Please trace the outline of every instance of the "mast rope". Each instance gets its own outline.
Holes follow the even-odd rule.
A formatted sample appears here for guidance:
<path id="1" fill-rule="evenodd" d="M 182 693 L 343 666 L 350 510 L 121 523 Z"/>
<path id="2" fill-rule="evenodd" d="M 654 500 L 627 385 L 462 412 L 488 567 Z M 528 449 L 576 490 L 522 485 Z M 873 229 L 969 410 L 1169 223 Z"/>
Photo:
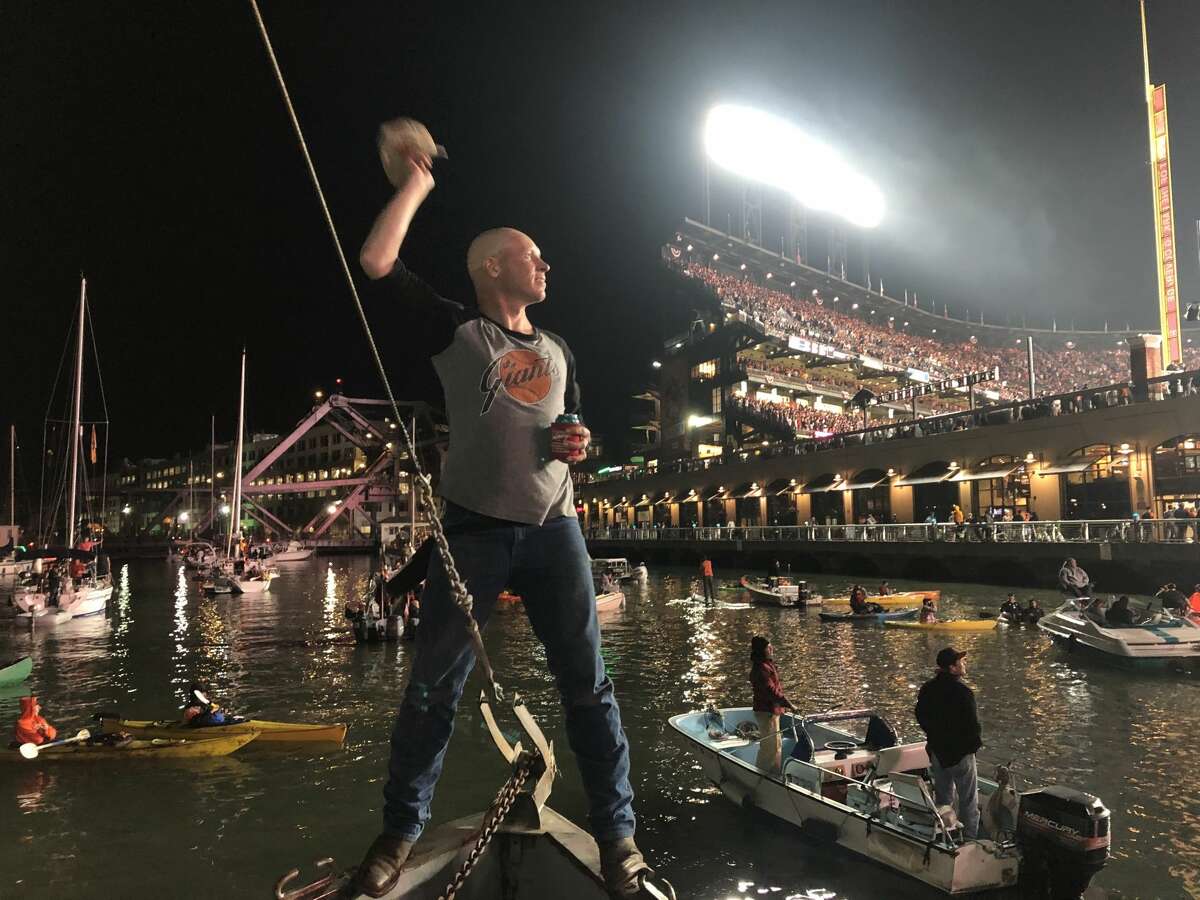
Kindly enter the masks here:
<path id="1" fill-rule="evenodd" d="M 466 617 L 468 634 L 474 647 L 476 658 L 493 696 L 498 701 L 503 699 L 503 691 L 498 683 L 483 643 L 482 636 L 473 613 L 473 599 L 453 559 L 434 501 L 430 476 L 424 472 L 417 453 L 415 442 L 402 417 L 368 320 L 303 132 L 257 1 L 249 1 L 270 63 L 323 215 L 373 359 L 415 472 L 415 481 L 422 506 L 428 515 L 430 527 L 448 580 L 454 601 Z"/>

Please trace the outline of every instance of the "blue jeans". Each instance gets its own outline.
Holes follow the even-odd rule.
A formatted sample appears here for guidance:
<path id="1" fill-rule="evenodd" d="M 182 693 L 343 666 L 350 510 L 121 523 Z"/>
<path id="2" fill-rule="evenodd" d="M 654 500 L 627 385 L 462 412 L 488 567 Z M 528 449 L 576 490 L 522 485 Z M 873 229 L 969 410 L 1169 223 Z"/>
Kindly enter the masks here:
<path id="1" fill-rule="evenodd" d="M 930 773 L 934 786 L 936 802 L 940 805 L 952 805 L 955 809 L 965 838 L 970 840 L 977 838 L 980 816 L 978 805 L 977 765 L 974 754 L 967 754 L 953 766 L 942 767 L 934 752 L 929 752 Z"/>
<path id="2" fill-rule="evenodd" d="M 509 588 L 521 596 L 532 627 L 543 646 L 565 710 L 567 738 L 576 757 L 589 805 L 589 827 L 599 842 L 632 836 L 635 828 L 629 772 L 629 751 L 612 685 L 600 654 L 600 637 L 589 558 L 576 517 L 559 517 L 539 526 L 500 522 L 449 504 L 444 521 L 455 562 L 474 599 L 474 616 L 483 628 L 502 589 Z M 430 806 L 454 724 L 455 709 L 475 660 L 461 611 L 454 603 L 438 552 L 431 559 L 421 606 L 416 655 L 392 734 L 388 781 L 384 790 L 384 829 L 387 834 L 415 840 L 430 818 Z M 504 660 L 496 660 L 499 676 L 505 674 Z"/>

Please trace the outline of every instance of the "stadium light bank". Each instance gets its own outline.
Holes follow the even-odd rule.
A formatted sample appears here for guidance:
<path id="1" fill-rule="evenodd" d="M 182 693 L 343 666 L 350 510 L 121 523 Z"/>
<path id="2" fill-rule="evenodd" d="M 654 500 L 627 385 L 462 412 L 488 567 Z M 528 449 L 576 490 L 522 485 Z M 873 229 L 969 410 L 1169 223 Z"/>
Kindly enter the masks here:
<path id="1" fill-rule="evenodd" d="M 740 176 L 787 192 L 805 207 L 835 214 L 860 227 L 869 228 L 877 226 L 883 218 L 884 200 L 879 188 L 867 178 L 856 172 L 831 148 L 805 134 L 786 120 L 757 109 L 733 105 L 718 105 L 709 111 L 705 125 L 704 137 L 706 153 L 713 162 Z"/>

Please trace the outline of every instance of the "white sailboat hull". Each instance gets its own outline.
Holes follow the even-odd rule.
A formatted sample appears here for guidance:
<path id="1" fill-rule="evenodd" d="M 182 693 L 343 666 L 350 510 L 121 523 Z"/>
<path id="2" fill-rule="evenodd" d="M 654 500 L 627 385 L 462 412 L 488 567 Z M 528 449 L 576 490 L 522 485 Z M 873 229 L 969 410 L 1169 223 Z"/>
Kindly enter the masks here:
<path id="1" fill-rule="evenodd" d="M 93 585 L 87 584 L 65 589 L 59 595 L 57 605 L 49 606 L 49 596 L 44 592 L 26 592 L 13 596 L 13 602 L 23 616 L 38 618 L 53 615 L 59 620 L 83 617 L 103 613 L 114 591 L 110 578 L 102 578 Z"/>

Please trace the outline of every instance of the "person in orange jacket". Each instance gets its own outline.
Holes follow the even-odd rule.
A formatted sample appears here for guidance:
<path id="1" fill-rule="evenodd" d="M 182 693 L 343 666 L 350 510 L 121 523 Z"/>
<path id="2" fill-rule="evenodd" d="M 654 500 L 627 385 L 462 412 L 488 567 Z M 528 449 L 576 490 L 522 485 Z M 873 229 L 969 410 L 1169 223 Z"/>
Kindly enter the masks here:
<path id="1" fill-rule="evenodd" d="M 711 560 L 705 555 L 700 565 L 700 569 L 702 578 L 705 600 L 710 601 L 715 599 L 715 590 L 713 578 L 713 566 Z"/>
<path id="2" fill-rule="evenodd" d="M 33 743 L 38 745 L 55 740 L 58 731 L 40 714 L 40 706 L 35 696 L 20 697 L 20 709 L 21 713 L 16 723 L 14 736 L 17 744 Z"/>

